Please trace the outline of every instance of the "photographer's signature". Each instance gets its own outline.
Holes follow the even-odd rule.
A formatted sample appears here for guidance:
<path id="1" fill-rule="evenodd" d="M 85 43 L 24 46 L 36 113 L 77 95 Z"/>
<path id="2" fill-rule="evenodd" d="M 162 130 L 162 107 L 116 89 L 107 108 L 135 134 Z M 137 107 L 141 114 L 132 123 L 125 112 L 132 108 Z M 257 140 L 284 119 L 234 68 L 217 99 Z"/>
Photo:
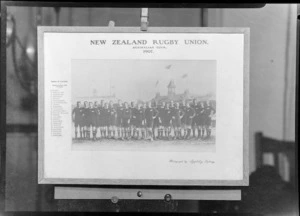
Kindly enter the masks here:
<path id="1" fill-rule="evenodd" d="M 195 159 L 189 160 L 177 160 L 171 159 L 170 158 L 169 163 L 180 164 L 213 164 L 216 162 L 212 160 L 193 160 Z"/>

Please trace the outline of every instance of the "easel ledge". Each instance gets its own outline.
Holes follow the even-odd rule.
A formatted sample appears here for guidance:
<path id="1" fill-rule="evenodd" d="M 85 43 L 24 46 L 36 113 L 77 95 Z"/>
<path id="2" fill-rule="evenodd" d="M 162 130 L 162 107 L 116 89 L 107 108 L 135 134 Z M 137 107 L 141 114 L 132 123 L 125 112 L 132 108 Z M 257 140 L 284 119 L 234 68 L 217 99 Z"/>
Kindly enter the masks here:
<path id="1" fill-rule="evenodd" d="M 237 190 L 179 190 L 171 189 L 173 190 L 163 189 L 129 189 L 107 188 L 97 188 L 79 187 L 75 187 L 55 186 L 55 199 L 111 199 L 112 202 L 116 202 L 120 199 L 125 200 L 125 199 L 136 200 L 163 200 L 167 201 L 174 200 L 230 200 L 234 201 L 241 200 L 241 190 L 235 189 Z"/>

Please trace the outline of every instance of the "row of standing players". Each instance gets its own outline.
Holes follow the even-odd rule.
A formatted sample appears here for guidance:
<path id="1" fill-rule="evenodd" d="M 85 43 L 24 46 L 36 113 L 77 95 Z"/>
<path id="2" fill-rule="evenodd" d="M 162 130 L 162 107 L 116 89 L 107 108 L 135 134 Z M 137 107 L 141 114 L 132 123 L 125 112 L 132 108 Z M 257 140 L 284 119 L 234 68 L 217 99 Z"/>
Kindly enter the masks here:
<path id="1" fill-rule="evenodd" d="M 211 136 L 212 116 L 217 111 L 211 106 L 209 101 L 197 103 L 195 99 L 191 104 L 184 101 L 181 104 L 172 102 L 168 103 L 163 102 L 159 105 L 152 106 L 151 102 L 136 105 L 132 101 L 130 105 L 126 102 L 123 103 L 119 100 L 117 104 L 113 104 L 113 102 L 105 103 L 102 100 L 98 105 L 98 102 L 84 102 L 84 107 L 79 100 L 72 112 L 72 118 L 74 122 L 75 130 L 75 139 L 90 139 L 97 140 L 102 138 L 135 139 L 190 139 L 192 136 L 199 139 L 206 139 Z M 171 130 L 173 133 L 171 137 Z M 98 131 L 100 132 L 98 136 Z"/>

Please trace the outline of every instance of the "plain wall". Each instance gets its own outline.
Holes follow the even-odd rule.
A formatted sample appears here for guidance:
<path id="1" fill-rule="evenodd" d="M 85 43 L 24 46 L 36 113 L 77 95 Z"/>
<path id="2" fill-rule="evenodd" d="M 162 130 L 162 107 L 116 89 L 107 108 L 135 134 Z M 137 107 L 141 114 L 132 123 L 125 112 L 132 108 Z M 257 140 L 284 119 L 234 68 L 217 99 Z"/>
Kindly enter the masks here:
<path id="1" fill-rule="evenodd" d="M 289 134 L 284 137 L 284 127 L 291 123 L 295 128 L 294 118 L 290 118 L 289 122 L 285 122 L 285 77 L 289 70 L 294 70 L 294 79 L 295 81 L 296 49 L 296 5 L 288 5 L 284 4 L 278 5 L 271 5 L 267 4 L 264 8 L 256 9 L 208 9 L 208 27 L 250 27 L 250 118 L 250 138 L 249 143 L 250 153 L 250 172 L 255 170 L 254 136 L 255 132 L 261 131 L 264 135 L 279 139 L 295 140 L 295 131 L 289 131 Z M 289 116 L 295 116 L 295 110 L 290 110 Z M 293 101 L 286 101 L 292 104 Z"/>

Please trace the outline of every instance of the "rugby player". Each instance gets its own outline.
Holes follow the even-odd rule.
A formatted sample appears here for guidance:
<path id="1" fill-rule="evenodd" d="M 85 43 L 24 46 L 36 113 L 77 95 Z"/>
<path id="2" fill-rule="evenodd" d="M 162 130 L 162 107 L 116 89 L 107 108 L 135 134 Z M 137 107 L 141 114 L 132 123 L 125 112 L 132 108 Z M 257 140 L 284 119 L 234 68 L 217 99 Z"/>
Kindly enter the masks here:
<path id="1" fill-rule="evenodd" d="M 195 116 L 195 111 L 192 107 L 191 108 L 189 103 L 188 102 L 186 105 L 186 113 L 185 111 L 186 118 L 186 122 L 187 134 L 185 138 L 186 139 L 190 139 L 192 126 L 193 119 Z"/>
<path id="2" fill-rule="evenodd" d="M 81 107 L 81 103 L 79 100 L 77 103 L 77 106 L 73 109 L 72 114 L 72 118 L 74 122 L 75 132 L 75 139 L 78 139 L 78 130 L 80 134 L 80 138 L 83 138 L 82 128 L 84 127 L 82 119 L 83 117 L 83 108 Z"/>
<path id="3" fill-rule="evenodd" d="M 158 122 L 157 126 L 158 128 L 158 139 L 162 139 L 164 136 L 164 124 L 165 108 L 165 102 L 161 102 L 163 103 L 158 107 L 157 111 L 158 109 L 158 116 L 157 114 Z"/>
<path id="4" fill-rule="evenodd" d="M 195 118 L 192 119 L 192 123 L 193 137 L 196 138 L 196 133 L 197 125 L 196 121 L 197 123 L 196 115 Z M 189 106 L 192 108 L 196 111 L 198 108 L 196 99 L 193 99 L 193 101 L 191 105 Z"/>
<path id="5" fill-rule="evenodd" d="M 116 121 L 117 117 L 117 113 L 115 109 L 112 101 L 110 101 L 109 104 L 109 120 L 108 137 L 110 139 L 115 138 Z"/>
<path id="6" fill-rule="evenodd" d="M 174 139 L 176 139 L 180 138 L 181 121 L 181 119 L 183 116 L 183 111 L 180 109 L 179 104 L 180 103 L 175 103 L 175 106 L 172 111 L 172 125 L 174 129 Z"/>
<path id="7" fill-rule="evenodd" d="M 164 111 L 164 115 L 163 120 L 164 118 L 164 122 L 163 126 L 164 124 L 165 137 L 168 139 L 170 139 L 171 127 L 172 115 L 170 107 L 170 104 L 168 103 L 167 102 L 166 107 Z"/>
<path id="8" fill-rule="evenodd" d="M 205 105 L 207 105 L 204 108 L 204 125 L 206 132 L 206 138 L 210 138 L 211 134 L 211 116 L 216 112 L 214 108 L 210 105 L 209 101 L 207 101 Z"/>
<path id="9" fill-rule="evenodd" d="M 154 119 L 157 117 L 158 113 L 156 109 L 152 108 L 152 107 L 150 100 L 147 104 L 147 107 L 145 111 L 146 128 L 147 132 L 147 137 L 149 136 L 151 141 L 153 141 L 154 133 L 153 134 L 153 129 Z"/>
<path id="10" fill-rule="evenodd" d="M 84 102 L 83 113 L 82 117 L 83 129 L 83 135 L 84 139 L 87 139 L 88 137 L 88 117 L 89 105 L 88 101 L 86 101 Z"/>
<path id="11" fill-rule="evenodd" d="M 128 106 L 128 103 L 126 102 L 125 101 L 124 106 L 122 117 L 122 127 L 124 132 L 124 136 L 122 136 L 123 140 L 125 137 L 125 139 L 129 139 L 130 137 L 130 124 L 131 114 L 131 110 Z"/>
<path id="12" fill-rule="evenodd" d="M 122 124 L 123 112 L 124 108 L 121 100 L 118 100 L 118 103 L 116 111 L 117 111 L 117 119 L 116 124 L 118 136 L 119 139 L 122 139 L 124 135 L 124 131 L 122 129 Z"/>

